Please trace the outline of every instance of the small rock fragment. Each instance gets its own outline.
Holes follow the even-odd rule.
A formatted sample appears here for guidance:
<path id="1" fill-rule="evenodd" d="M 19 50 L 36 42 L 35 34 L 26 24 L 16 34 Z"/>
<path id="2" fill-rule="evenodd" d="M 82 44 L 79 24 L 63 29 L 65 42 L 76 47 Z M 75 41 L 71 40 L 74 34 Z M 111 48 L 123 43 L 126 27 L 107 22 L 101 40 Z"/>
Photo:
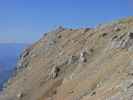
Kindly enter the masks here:
<path id="1" fill-rule="evenodd" d="M 32 48 L 26 48 L 20 56 L 20 58 L 24 58 L 30 54 L 30 49 Z"/>
<path id="2" fill-rule="evenodd" d="M 66 29 L 62 26 L 59 26 L 57 29 L 59 32 L 64 31 Z"/>
<path id="3" fill-rule="evenodd" d="M 127 88 L 133 87 L 133 83 L 131 83 Z"/>
<path id="4" fill-rule="evenodd" d="M 78 58 L 75 56 L 70 56 L 69 61 L 68 59 L 68 64 L 76 64 L 74 63 L 78 62 Z"/>
<path id="5" fill-rule="evenodd" d="M 92 49 L 91 47 L 90 52 L 93 53 L 94 51 L 93 47 Z"/>
<path id="6" fill-rule="evenodd" d="M 103 37 L 107 36 L 107 33 L 103 33 L 102 36 Z"/>
<path id="7" fill-rule="evenodd" d="M 58 67 L 53 67 L 53 68 L 50 74 L 51 79 L 55 79 L 57 77 L 60 70 Z"/>
<path id="8" fill-rule="evenodd" d="M 112 41 L 113 40 L 117 38 L 119 37 L 116 35 L 112 37 Z"/>
<path id="9" fill-rule="evenodd" d="M 114 26 L 114 31 L 120 31 L 121 30 L 120 27 L 116 26 L 115 28 Z"/>
<path id="10" fill-rule="evenodd" d="M 90 28 L 85 28 L 84 33 L 88 32 L 88 31 L 92 29 Z"/>
<path id="11" fill-rule="evenodd" d="M 20 92 L 20 93 L 17 94 L 17 98 L 19 99 L 23 98 L 24 94 Z"/>
<path id="12" fill-rule="evenodd" d="M 81 50 L 80 57 L 80 62 L 87 62 L 87 53 L 84 49 L 82 52 Z"/>
<path id="13" fill-rule="evenodd" d="M 96 95 L 96 91 L 93 91 L 91 95 L 92 96 Z"/>
<path id="14" fill-rule="evenodd" d="M 133 39 L 133 32 L 128 32 L 128 35 L 130 39 Z"/>
<path id="15" fill-rule="evenodd" d="M 63 37 L 59 34 L 57 34 L 57 38 L 61 39 L 59 38 Z"/>

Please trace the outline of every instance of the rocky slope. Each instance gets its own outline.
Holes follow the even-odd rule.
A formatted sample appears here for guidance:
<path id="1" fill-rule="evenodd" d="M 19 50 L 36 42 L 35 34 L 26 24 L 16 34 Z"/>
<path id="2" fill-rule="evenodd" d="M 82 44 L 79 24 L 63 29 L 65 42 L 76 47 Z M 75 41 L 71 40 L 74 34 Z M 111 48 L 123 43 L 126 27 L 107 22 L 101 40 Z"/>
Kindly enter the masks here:
<path id="1" fill-rule="evenodd" d="M 37 42 L 28 48 L 24 50 L 23 54 L 22 54 L 18 63 L 16 72 L 12 78 L 8 82 L 6 87 L 3 91 L 0 96 L 0 100 L 133 100 L 133 17 L 128 17 L 130 18 L 123 19 L 113 22 L 109 24 L 100 25 L 94 29 L 89 28 L 73 29 L 67 29 L 60 27 L 54 31 L 48 33 L 44 36 Z"/>

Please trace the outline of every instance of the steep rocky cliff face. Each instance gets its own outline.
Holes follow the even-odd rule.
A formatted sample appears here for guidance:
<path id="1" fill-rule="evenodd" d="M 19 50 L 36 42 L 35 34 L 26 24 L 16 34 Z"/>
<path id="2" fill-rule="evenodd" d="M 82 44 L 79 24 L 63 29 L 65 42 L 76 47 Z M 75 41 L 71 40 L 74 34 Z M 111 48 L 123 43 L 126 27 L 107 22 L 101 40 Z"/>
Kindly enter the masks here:
<path id="1" fill-rule="evenodd" d="M 93 29 L 89 28 L 77 29 L 67 29 L 60 27 L 54 31 L 48 33 L 44 36 L 37 42 L 28 48 L 24 50 L 24 51 L 19 60 L 17 65 L 17 69 L 15 75 L 8 82 L 6 87 L 3 91 L 0 96 L 0 100 L 133 100 L 133 16 L 128 18 L 113 22 L 109 24 L 101 25 Z"/>

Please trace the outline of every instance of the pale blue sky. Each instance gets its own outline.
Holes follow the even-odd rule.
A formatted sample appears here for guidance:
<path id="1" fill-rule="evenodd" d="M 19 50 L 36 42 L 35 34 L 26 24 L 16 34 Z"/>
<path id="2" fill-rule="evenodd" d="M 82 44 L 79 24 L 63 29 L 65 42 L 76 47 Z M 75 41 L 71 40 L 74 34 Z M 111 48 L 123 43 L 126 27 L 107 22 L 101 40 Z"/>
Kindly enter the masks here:
<path id="1" fill-rule="evenodd" d="M 21 43 L 30 43 L 34 42 L 40 38 L 43 34 L 44 33 L 58 26 L 62 25 L 65 27 L 70 27 L 74 28 L 83 27 L 93 27 L 98 24 L 107 22 L 121 18 L 133 15 L 133 0 L 0 0 L 0 43 L 10 42 Z"/>

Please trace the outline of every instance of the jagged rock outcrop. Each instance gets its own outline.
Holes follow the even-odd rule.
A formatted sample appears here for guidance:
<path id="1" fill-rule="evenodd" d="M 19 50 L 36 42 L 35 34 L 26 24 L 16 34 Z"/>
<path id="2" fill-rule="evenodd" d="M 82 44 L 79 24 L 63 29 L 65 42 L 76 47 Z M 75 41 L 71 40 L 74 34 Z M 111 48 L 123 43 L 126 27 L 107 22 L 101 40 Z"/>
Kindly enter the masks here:
<path id="1" fill-rule="evenodd" d="M 17 67 L 17 73 L 10 79 L 10 83 L 6 87 L 0 95 L 0 100 L 132 100 L 133 98 L 132 93 L 133 95 L 133 16 L 128 18 L 113 22 L 109 24 L 100 25 L 94 29 L 89 28 L 73 29 L 68 29 L 61 27 L 51 32 L 46 33 L 39 41 L 32 45 L 27 49 L 25 49 L 18 62 Z"/>
<path id="2" fill-rule="evenodd" d="M 117 48 L 123 48 L 124 49 L 125 48 L 129 50 L 130 51 L 133 46 L 133 32 L 128 32 L 121 35 L 121 36 L 117 38 L 117 36 L 113 42 L 112 40 L 112 47 Z"/>

